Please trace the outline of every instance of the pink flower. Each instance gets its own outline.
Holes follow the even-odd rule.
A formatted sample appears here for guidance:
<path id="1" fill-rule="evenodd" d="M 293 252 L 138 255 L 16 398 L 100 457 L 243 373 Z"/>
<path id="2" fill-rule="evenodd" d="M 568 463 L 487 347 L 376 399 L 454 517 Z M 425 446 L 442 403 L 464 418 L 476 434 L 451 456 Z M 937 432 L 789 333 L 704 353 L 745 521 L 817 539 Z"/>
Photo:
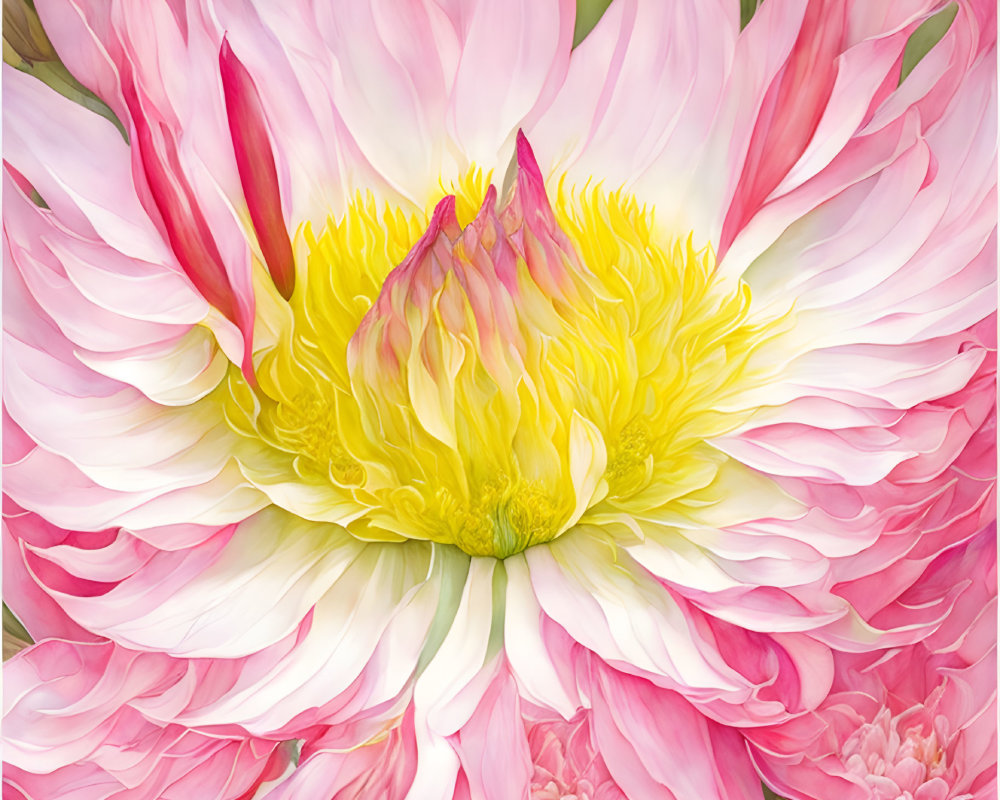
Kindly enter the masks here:
<path id="1" fill-rule="evenodd" d="M 945 576 L 967 575 L 958 603 L 968 605 L 927 641 L 901 650 L 859 655 L 839 654 L 832 693 L 814 713 L 779 726 L 746 732 L 755 762 L 768 784 L 792 800 L 833 796 L 866 800 L 962 800 L 995 796 L 997 775 L 996 557 L 993 531 L 986 531 L 970 543 L 938 558 L 915 588 L 916 593 Z"/>
<path id="2" fill-rule="evenodd" d="M 923 697 L 899 697 L 889 689 L 878 698 L 858 692 L 833 693 L 817 713 L 824 732 L 811 742 L 794 736 L 787 744 L 805 745 L 802 752 L 792 754 L 791 749 L 777 753 L 771 750 L 772 737 L 765 734 L 754 748 L 755 759 L 766 781 L 791 800 L 828 796 L 880 800 L 953 800 L 995 796 L 996 790 L 996 655 L 966 669 L 938 672 L 939 683 Z"/>
<path id="3" fill-rule="evenodd" d="M 713 747 L 740 740 L 721 726 L 776 726 L 819 707 L 834 681 L 834 649 L 861 653 L 947 635 L 963 587 L 919 579 L 929 565 L 994 519 L 995 7 L 984 0 L 963 1 L 946 36 L 900 85 L 900 63 L 910 35 L 941 1 L 769 0 L 741 33 L 736 2 L 615 1 L 584 44 L 571 51 L 574 2 L 283 3 L 38 1 L 42 21 L 68 68 L 110 106 L 128 134 L 19 71 L 5 70 L 5 568 L 29 632 L 140 655 L 198 690 L 171 689 L 170 702 L 135 724 L 246 740 L 368 742 L 379 736 L 404 765 L 384 786 L 411 782 L 421 799 L 449 795 L 459 773 L 478 781 L 452 737 L 477 724 L 500 662 L 520 753 L 539 741 L 518 720 L 535 720 L 561 741 L 562 763 L 543 758 L 558 791 L 602 791 L 604 772 L 584 757 L 592 747 L 626 795 L 675 790 L 640 740 L 649 731 L 680 748 L 688 734 Z M 612 722 L 575 680 L 579 651 L 602 676 L 594 685 L 636 713 Z M 641 698 L 678 714 L 674 741 L 635 706 Z M 747 769 L 733 779 L 702 776 L 698 791 L 741 797 Z M 372 768 L 365 751 L 330 759 L 356 777 Z M 643 762 L 629 789 L 621 764 Z"/>

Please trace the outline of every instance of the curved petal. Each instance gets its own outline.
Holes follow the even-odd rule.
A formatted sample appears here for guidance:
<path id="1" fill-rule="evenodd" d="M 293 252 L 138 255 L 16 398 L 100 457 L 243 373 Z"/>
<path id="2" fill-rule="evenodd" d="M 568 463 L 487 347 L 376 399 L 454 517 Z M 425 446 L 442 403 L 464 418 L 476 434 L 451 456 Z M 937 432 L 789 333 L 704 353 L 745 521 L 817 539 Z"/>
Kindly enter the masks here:
<path id="1" fill-rule="evenodd" d="M 175 677 L 181 665 L 164 662 L 156 656 L 129 653 L 107 642 L 83 645 L 53 639 L 26 649 L 5 666 L 5 791 L 20 792 L 22 797 L 90 797 L 125 796 L 145 799 L 203 797 L 218 800 L 240 800 L 283 770 L 292 753 L 277 740 L 226 737 L 189 730 L 177 725 L 158 725 L 143 717 L 132 704 L 158 692 Z"/>
<path id="2" fill-rule="evenodd" d="M 531 583 L 542 609 L 575 639 L 611 663 L 622 663 L 660 678 L 695 698 L 740 697 L 746 690 L 739 678 L 698 635 L 685 612 L 684 603 L 622 552 L 612 555 L 615 545 L 598 532 L 579 528 L 545 547 L 530 548 L 524 555 L 530 573 Z"/>
<path id="3" fill-rule="evenodd" d="M 679 695 L 656 687 L 636 677 L 624 675 L 601 665 L 595 665 L 594 732 L 611 774 L 629 797 L 700 798 L 736 799 L 754 796 L 760 789 L 740 734 L 702 716 Z"/>
<path id="4" fill-rule="evenodd" d="M 497 567 L 498 562 L 489 558 L 473 558 L 454 619 L 447 633 L 423 670 L 414 687 L 415 729 L 418 757 L 417 769 L 407 796 L 410 800 L 452 797 L 460 760 L 446 738 L 457 731 L 469 718 L 480 702 L 490 682 L 491 672 L 486 667 L 499 642 L 494 630 L 495 623 L 483 624 L 493 619 L 498 597 L 497 587 L 502 588 L 502 573 Z M 502 614 L 497 613 L 497 622 L 502 625 Z"/>
<path id="5" fill-rule="evenodd" d="M 616 0 L 573 54 L 566 79 L 550 106 L 526 131 L 539 155 L 543 169 L 550 174 L 565 173 L 570 184 L 603 179 L 610 188 L 633 187 L 636 177 L 642 175 L 640 197 L 656 204 L 658 220 L 680 231 L 699 230 L 699 241 L 709 236 L 704 220 L 712 211 L 698 203 L 699 183 L 695 170 L 706 138 L 710 133 L 733 59 L 738 23 L 734 5 L 720 2 L 662 4 Z"/>

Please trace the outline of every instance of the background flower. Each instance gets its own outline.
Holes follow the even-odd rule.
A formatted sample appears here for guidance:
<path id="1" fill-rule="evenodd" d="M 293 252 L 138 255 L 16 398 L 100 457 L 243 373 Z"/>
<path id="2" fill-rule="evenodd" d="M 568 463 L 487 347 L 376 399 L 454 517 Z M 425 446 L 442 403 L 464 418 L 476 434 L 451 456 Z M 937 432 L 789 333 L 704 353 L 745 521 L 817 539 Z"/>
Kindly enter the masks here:
<path id="1" fill-rule="evenodd" d="M 970 610 L 950 615 L 949 622 L 923 643 L 906 648 L 861 655 L 838 655 L 833 691 L 816 712 L 772 729 L 760 729 L 747 733 L 755 762 L 768 783 L 790 798 L 808 798 L 833 795 L 862 798 L 958 798 L 987 797 L 996 792 L 996 557 L 993 531 L 985 531 L 969 543 L 937 559 L 917 586 L 917 592 L 936 581 L 966 575 L 961 595 Z"/>

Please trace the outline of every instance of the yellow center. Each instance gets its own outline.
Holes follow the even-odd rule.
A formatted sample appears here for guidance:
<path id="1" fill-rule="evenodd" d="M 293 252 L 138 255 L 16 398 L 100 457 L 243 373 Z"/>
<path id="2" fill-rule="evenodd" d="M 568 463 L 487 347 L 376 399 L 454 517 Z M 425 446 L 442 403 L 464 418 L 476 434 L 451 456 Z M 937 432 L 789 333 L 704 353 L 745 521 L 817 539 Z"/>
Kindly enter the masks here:
<path id="1" fill-rule="evenodd" d="M 454 545 L 471 555 L 504 558 L 593 520 L 663 509 L 711 483 L 723 458 L 705 441 L 733 429 L 742 416 L 717 410 L 742 382 L 755 380 L 748 358 L 777 322 L 755 325 L 748 320 L 750 297 L 747 285 L 724 289 L 715 278 L 713 252 L 665 234 L 631 196 L 589 188 L 576 193 L 557 188 L 548 218 L 529 204 L 492 207 L 488 176 L 473 170 L 454 190 L 456 220 L 424 240 L 432 214 L 407 216 L 359 196 L 342 219 L 331 219 L 318 235 L 308 224 L 296 236 L 297 282 L 284 317 L 273 320 L 274 342 L 256 356 L 256 388 L 231 368 L 224 400 L 226 419 L 256 447 L 240 457 L 246 471 L 268 486 L 296 486 L 309 497 L 300 508 L 275 489 L 276 500 L 302 516 L 338 522 L 361 539 L 419 539 Z"/>

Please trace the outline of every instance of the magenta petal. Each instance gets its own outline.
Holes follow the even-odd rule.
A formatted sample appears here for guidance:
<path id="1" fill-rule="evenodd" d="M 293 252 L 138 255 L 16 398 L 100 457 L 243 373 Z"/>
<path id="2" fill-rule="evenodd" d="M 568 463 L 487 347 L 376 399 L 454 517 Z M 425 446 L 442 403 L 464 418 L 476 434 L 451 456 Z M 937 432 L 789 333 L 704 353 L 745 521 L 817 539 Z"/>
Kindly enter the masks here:
<path id="1" fill-rule="evenodd" d="M 290 239 L 282 212 L 277 171 L 259 94 L 251 76 L 231 48 L 228 39 L 224 38 L 219 55 L 219 63 L 230 129 L 242 186 L 264 259 L 279 291 L 285 299 L 290 298 L 294 285 L 294 261 Z"/>

